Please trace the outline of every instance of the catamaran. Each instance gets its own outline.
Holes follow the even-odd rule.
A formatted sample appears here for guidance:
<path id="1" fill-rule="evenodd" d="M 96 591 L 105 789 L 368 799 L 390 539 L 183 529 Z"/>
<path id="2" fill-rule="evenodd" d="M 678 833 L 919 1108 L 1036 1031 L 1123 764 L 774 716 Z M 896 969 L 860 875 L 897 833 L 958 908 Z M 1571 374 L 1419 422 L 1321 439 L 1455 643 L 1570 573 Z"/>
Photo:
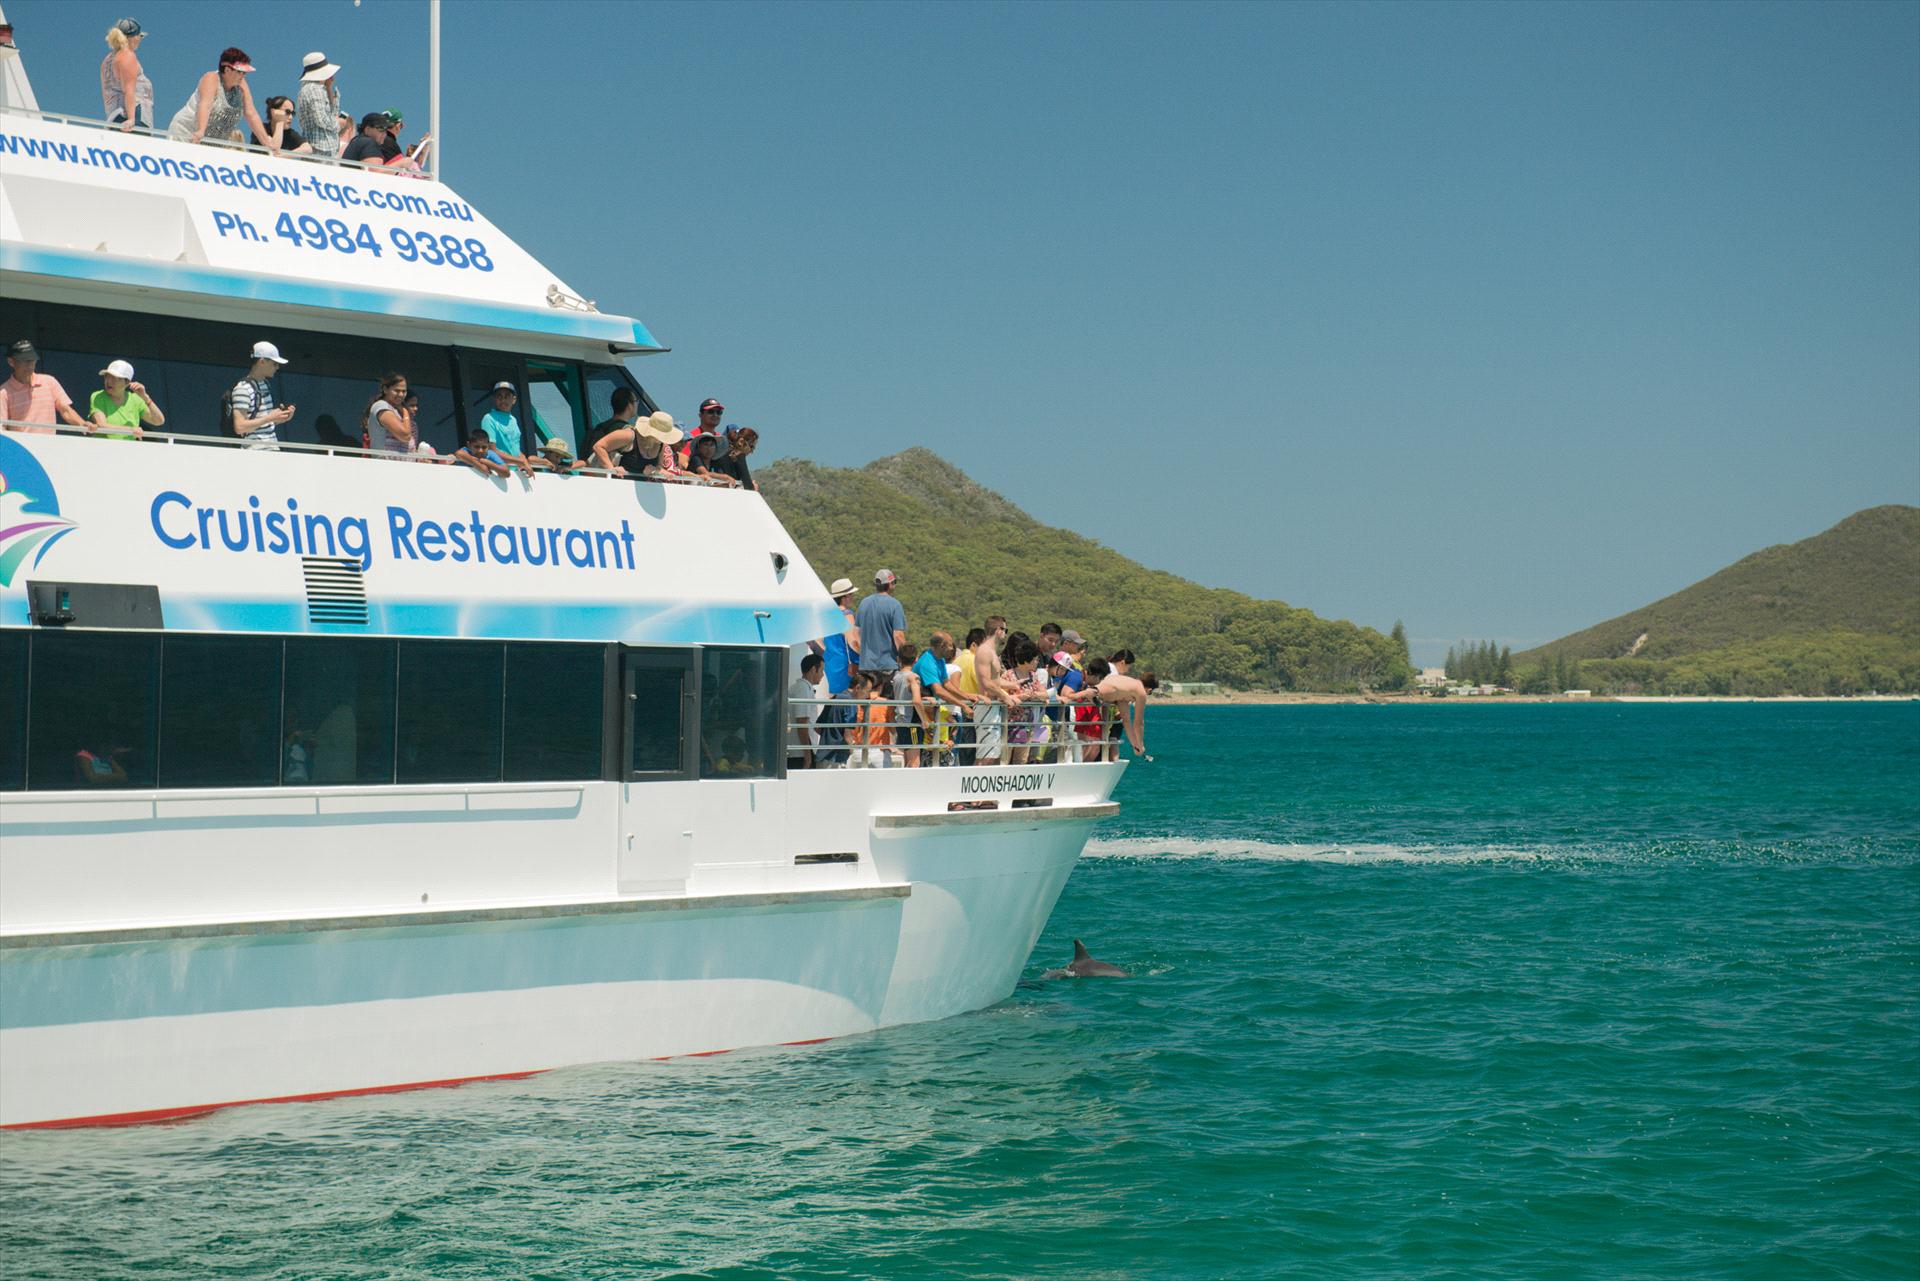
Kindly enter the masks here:
<path id="1" fill-rule="evenodd" d="M 450 452 L 500 381 L 517 390 L 528 438 L 580 440 L 625 388 L 656 409 L 626 361 L 665 350 L 638 321 L 598 310 L 445 184 L 129 133 L 36 109 L 15 49 L 0 64 L 0 335 L 26 339 L 81 406 L 109 361 L 130 361 L 167 423 L 136 441 L 13 421 L 0 430 L 0 1126 L 150 1121 L 243 1102 L 307 1100 L 530 1074 L 557 1067 L 816 1041 L 976 1010 L 1008 996 L 1123 769 L 1121 762 L 787 771 L 791 647 L 844 625 L 808 560 L 756 492 L 581 474 L 483 475 L 464 467 L 370 455 L 358 427 L 382 372 L 407 375 L 427 440 Z M 297 407 L 272 450 L 223 435 L 224 399 L 263 340 L 284 356 L 276 400 Z"/>

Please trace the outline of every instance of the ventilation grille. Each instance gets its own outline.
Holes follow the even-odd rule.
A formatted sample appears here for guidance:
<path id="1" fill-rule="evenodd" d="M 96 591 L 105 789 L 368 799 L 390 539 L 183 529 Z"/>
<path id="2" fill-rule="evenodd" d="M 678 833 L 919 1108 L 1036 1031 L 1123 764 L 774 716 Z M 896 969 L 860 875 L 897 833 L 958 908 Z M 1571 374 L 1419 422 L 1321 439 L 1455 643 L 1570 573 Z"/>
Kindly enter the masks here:
<path id="1" fill-rule="evenodd" d="M 357 558 L 302 557 L 309 623 L 345 625 L 364 625 L 369 621 L 362 568 Z"/>

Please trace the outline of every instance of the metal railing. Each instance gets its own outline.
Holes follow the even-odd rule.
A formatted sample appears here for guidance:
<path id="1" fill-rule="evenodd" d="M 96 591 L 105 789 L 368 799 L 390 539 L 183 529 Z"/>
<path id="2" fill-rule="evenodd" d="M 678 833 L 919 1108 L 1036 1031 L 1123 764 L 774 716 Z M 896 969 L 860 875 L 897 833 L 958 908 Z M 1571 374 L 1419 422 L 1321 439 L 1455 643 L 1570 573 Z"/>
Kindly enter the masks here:
<path id="1" fill-rule="evenodd" d="M 931 697 L 916 701 L 841 697 L 788 700 L 786 734 L 789 768 L 938 768 L 998 765 L 1023 766 L 1111 761 L 1117 759 L 1121 722 L 1118 710 L 1089 695 L 1083 699 L 1032 699 L 1011 708 L 997 701 L 960 706 Z M 826 719 L 831 712 L 843 719 Z"/>
<path id="2" fill-rule="evenodd" d="M 237 141 L 208 136 L 197 143 L 182 143 L 189 146 L 207 146 L 250 155 L 295 160 L 391 175 L 405 174 L 425 178 L 430 176 L 424 166 L 418 170 L 401 170 L 382 164 L 348 160 L 316 152 L 303 154 L 269 149 L 254 141 Z M 21 116 L 51 121 L 123 136 L 138 136 L 156 139 L 170 139 L 167 127 L 136 125 L 128 129 L 104 119 L 52 111 L 14 106 L 0 107 L 0 116 Z"/>
<path id="3" fill-rule="evenodd" d="M 277 441 L 271 444 L 250 444 L 245 438 L 171 433 L 138 427 L 106 426 L 75 427 L 64 423 L 52 425 L 0 418 L 0 430 L 106 439 L 118 444 L 142 443 L 251 449 L 263 452 L 290 452 L 416 463 L 467 466 L 452 454 L 399 454 L 359 447 Z M 532 474 L 563 472 L 574 476 L 715 488 L 733 488 L 727 482 L 678 473 L 653 475 L 649 474 L 618 473 L 588 465 L 564 469 L 556 468 L 538 456 L 528 456 Z M 131 431 L 134 441 L 124 438 Z"/>

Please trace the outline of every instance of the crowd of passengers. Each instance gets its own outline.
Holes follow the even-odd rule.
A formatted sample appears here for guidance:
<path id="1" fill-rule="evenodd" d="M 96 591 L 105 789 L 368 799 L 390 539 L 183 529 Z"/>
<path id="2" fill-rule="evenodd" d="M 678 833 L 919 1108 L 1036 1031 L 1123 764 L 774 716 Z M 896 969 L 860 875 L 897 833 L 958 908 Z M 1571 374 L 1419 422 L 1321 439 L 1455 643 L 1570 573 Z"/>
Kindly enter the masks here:
<path id="1" fill-rule="evenodd" d="M 565 475 L 592 470 L 639 480 L 697 480 L 730 487 L 756 488 L 748 461 L 758 442 L 756 429 L 722 424 L 725 406 L 711 397 L 700 404 L 697 428 L 687 433 L 664 410 L 642 417 L 639 397 L 630 387 L 615 388 L 611 398 L 612 416 L 588 430 L 585 459 L 576 457 L 567 439 L 535 429 L 540 442 L 530 453 L 517 411 L 519 389 L 510 381 L 497 381 L 488 394 L 490 406 L 459 449 L 443 457 L 420 435 L 419 402 L 402 373 L 383 374 L 361 415 L 361 443 L 371 453 L 417 461 L 465 465 L 488 476 L 529 475 L 536 471 Z M 137 440 L 146 428 L 162 428 L 168 420 L 128 360 L 116 359 L 97 372 L 103 386 L 89 396 L 84 418 L 56 376 L 39 370 L 40 354 L 30 339 L 19 339 L 7 348 L 9 374 L 0 393 L 0 414 L 16 432 L 50 431 L 62 424 L 110 439 Z M 244 373 L 222 399 L 220 429 L 249 449 L 279 449 L 279 429 L 294 419 L 299 406 L 279 403 L 272 379 L 289 363 L 271 341 L 253 345 Z"/>
<path id="2" fill-rule="evenodd" d="M 422 176 L 432 136 L 424 137 L 410 148 L 402 143 L 403 115 L 393 108 L 364 114 L 358 121 L 340 107 L 339 67 L 318 50 L 304 56 L 295 95 L 264 98 L 264 115 L 257 106 L 247 78 L 256 70 L 246 51 L 230 46 L 219 53 L 215 68 L 202 74 L 164 132 L 179 142 L 236 144 L 275 155 L 318 157 L 357 162 L 378 171 Z M 140 60 L 139 51 L 149 34 L 135 18 L 121 18 L 107 30 L 108 53 L 100 65 L 100 86 L 107 123 L 124 131 L 155 131 L 154 87 Z"/>
<path id="3" fill-rule="evenodd" d="M 856 607 L 852 580 L 842 577 L 828 588 L 847 624 L 842 632 L 811 642 L 787 693 L 793 719 L 788 732 L 788 769 L 919 767 L 950 765 L 1031 765 L 1115 760 L 1123 733 L 1136 756 L 1145 759 L 1144 716 L 1147 698 L 1159 683 L 1151 670 L 1134 675 L 1135 656 L 1130 649 L 1095 658 L 1081 633 L 1047 622 L 1033 636 L 1009 629 L 1004 617 L 990 616 L 957 644 L 950 632 L 935 630 L 923 649 L 908 640 L 905 612 L 895 594 L 898 576 L 884 568 L 874 576 L 874 591 Z"/>

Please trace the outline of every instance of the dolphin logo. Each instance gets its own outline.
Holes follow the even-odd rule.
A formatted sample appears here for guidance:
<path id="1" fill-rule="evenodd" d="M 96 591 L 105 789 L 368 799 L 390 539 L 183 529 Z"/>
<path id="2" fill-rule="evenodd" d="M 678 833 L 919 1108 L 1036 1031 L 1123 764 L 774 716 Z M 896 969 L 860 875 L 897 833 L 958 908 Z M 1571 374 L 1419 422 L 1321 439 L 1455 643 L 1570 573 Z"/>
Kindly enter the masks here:
<path id="1" fill-rule="evenodd" d="M 10 586 L 17 569 L 32 554 L 32 567 L 37 567 L 49 548 L 75 526 L 75 522 L 61 516 L 55 488 L 43 466 L 23 445 L 0 432 L 0 587 Z"/>

